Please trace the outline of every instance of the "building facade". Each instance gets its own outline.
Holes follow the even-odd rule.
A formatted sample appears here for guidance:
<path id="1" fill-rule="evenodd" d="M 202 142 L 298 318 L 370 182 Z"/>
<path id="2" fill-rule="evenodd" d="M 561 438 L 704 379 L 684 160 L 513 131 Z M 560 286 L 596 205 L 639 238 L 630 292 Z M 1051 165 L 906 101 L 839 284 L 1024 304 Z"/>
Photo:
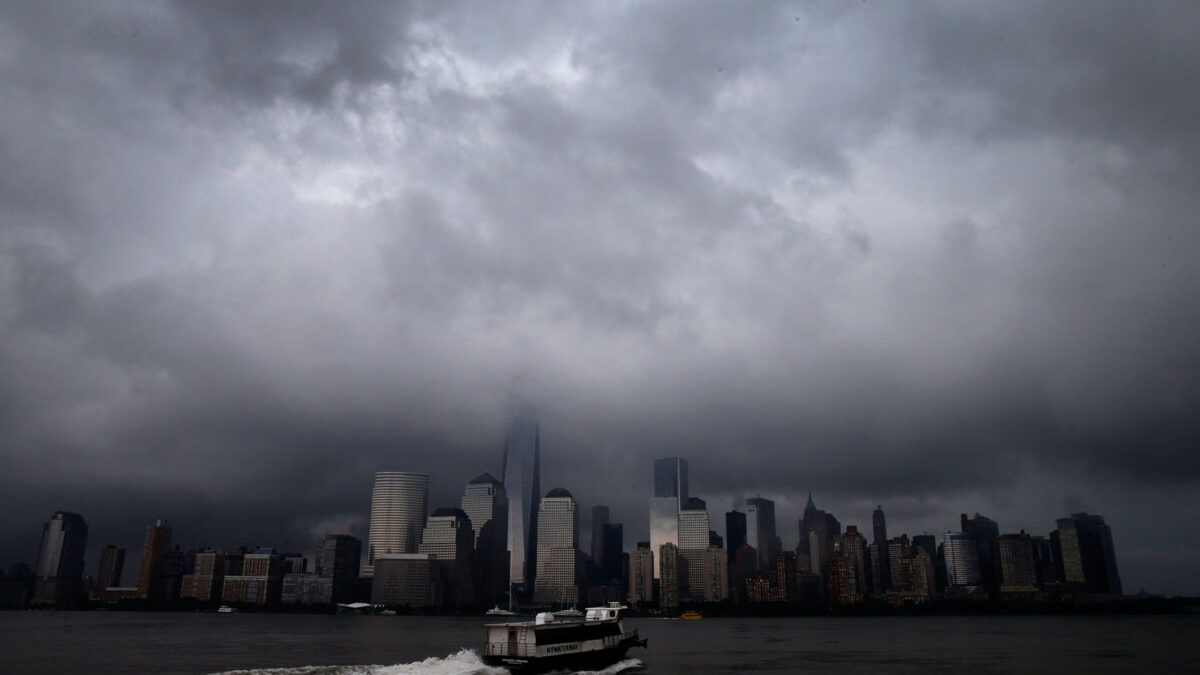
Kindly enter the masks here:
<path id="1" fill-rule="evenodd" d="M 96 585 L 98 589 L 105 589 L 111 587 L 119 587 L 122 574 L 126 549 L 110 544 L 101 549 Z"/>
<path id="2" fill-rule="evenodd" d="M 371 588 L 371 602 L 378 605 L 439 608 L 444 606 L 444 586 L 441 576 L 441 568 L 430 554 L 410 553 L 387 553 L 377 558 L 375 573 Z"/>
<path id="3" fill-rule="evenodd" d="M 688 465 L 686 460 L 676 457 L 669 457 L 654 460 L 654 489 L 650 511 L 650 542 L 652 551 L 659 552 L 663 543 L 671 543 L 678 546 L 678 518 L 682 507 L 688 497 Z M 655 568 L 656 579 L 660 575 L 661 568 L 661 564 Z"/>
<path id="4" fill-rule="evenodd" d="M 76 605 L 83 592 L 82 582 L 88 527 L 81 515 L 58 510 L 43 527 L 41 547 L 36 571 L 33 604 L 61 608 L 72 608 Z"/>
<path id="5" fill-rule="evenodd" d="M 639 542 L 636 549 L 630 553 L 629 568 L 629 599 L 631 604 L 638 607 L 642 607 L 654 601 L 653 587 L 655 576 L 655 558 L 649 542 Z"/>
<path id="6" fill-rule="evenodd" d="M 1121 595 L 1122 587 L 1117 567 L 1111 532 L 1103 517 L 1086 513 L 1075 513 L 1057 521 L 1057 539 L 1059 543 L 1063 579 L 1066 583 L 1077 585 L 1087 593 Z"/>
<path id="7" fill-rule="evenodd" d="M 776 531 L 775 510 L 775 505 L 772 500 L 759 497 L 746 499 L 746 530 L 747 544 L 755 548 L 758 554 L 758 572 L 765 575 L 773 568 L 781 549 L 781 543 Z"/>
<path id="8" fill-rule="evenodd" d="M 538 509 L 540 505 L 540 430 L 537 420 L 527 415 L 521 415 L 516 418 L 505 440 L 503 463 L 504 467 L 503 484 L 508 502 L 507 535 L 507 546 L 509 561 L 509 583 L 527 587 L 531 585 L 537 568 Z"/>
<path id="9" fill-rule="evenodd" d="M 878 545 L 879 556 L 875 565 L 878 578 L 875 581 L 875 589 L 881 593 L 886 591 L 890 585 L 889 550 L 885 515 L 881 505 L 874 510 L 872 517 L 873 533 L 873 543 Z"/>
<path id="10" fill-rule="evenodd" d="M 165 521 L 160 519 L 154 524 L 147 527 L 145 542 L 141 563 L 138 584 L 138 597 L 150 600 L 161 599 L 163 595 L 162 583 L 164 556 L 170 548 L 172 529 Z"/>
<path id="11" fill-rule="evenodd" d="M 362 563 L 361 576 L 372 577 L 375 558 L 386 553 L 417 553 L 425 523 L 427 510 L 429 482 L 429 474 L 406 472 L 376 472 L 372 497 L 367 554 Z"/>
<path id="12" fill-rule="evenodd" d="M 461 499 L 462 509 L 470 520 L 473 529 L 476 566 L 476 583 L 479 597 L 484 604 L 497 603 L 507 594 L 510 577 L 508 546 L 508 529 L 509 503 L 503 483 L 487 473 L 483 473 L 468 484 Z"/>
<path id="13" fill-rule="evenodd" d="M 686 587 L 687 568 L 680 554 L 679 548 L 673 543 L 667 542 L 662 545 L 659 550 L 659 569 L 660 609 L 669 612 L 679 607 L 681 599 L 681 590 Z"/>
<path id="14" fill-rule="evenodd" d="M 974 535 L 963 533 L 957 533 L 947 532 L 943 538 L 943 549 L 948 587 L 968 588 L 975 587 L 980 587 L 981 581 L 980 565 L 977 541 Z"/>
<path id="15" fill-rule="evenodd" d="M 441 568 L 441 576 L 444 585 L 443 600 L 447 608 L 459 609 L 473 606 L 476 600 L 474 589 L 473 552 L 474 532 L 470 521 L 465 512 L 457 508 L 439 508 L 428 518 L 418 553 L 431 555 L 437 566 Z"/>
<path id="16" fill-rule="evenodd" d="M 707 552 L 710 545 L 709 520 L 705 502 L 698 498 L 690 497 L 685 501 L 678 517 L 677 529 L 678 537 L 678 551 L 688 572 L 684 576 L 686 583 L 681 583 L 680 598 L 696 601 L 702 600 L 707 582 L 704 570 Z"/>
<path id="17" fill-rule="evenodd" d="M 541 501 L 539 508 L 537 539 L 538 547 L 536 576 L 534 582 L 534 603 L 546 606 L 573 606 L 578 602 L 582 562 L 582 554 L 578 547 L 579 517 L 577 505 L 569 492 L 561 487 L 549 491 Z"/>

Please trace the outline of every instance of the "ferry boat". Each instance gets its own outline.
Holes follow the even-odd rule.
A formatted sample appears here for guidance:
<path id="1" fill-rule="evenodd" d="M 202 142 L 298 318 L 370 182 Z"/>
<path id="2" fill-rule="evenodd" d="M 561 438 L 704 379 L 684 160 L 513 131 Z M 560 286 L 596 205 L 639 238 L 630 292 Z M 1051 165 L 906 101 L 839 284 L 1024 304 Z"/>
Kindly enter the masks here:
<path id="1" fill-rule="evenodd" d="M 698 620 L 703 618 L 702 614 L 698 612 L 694 611 L 684 611 L 679 618 L 682 620 Z"/>
<path id="2" fill-rule="evenodd" d="M 647 647 L 647 640 L 639 639 L 636 629 L 625 633 L 620 614 L 628 608 L 615 601 L 602 607 L 590 607 L 582 617 L 561 617 L 549 612 L 539 613 L 532 622 L 517 622 L 486 625 L 487 637 L 483 658 L 489 665 L 505 667 L 514 672 L 542 672 L 559 669 L 603 668 L 622 659 L 630 647 Z"/>

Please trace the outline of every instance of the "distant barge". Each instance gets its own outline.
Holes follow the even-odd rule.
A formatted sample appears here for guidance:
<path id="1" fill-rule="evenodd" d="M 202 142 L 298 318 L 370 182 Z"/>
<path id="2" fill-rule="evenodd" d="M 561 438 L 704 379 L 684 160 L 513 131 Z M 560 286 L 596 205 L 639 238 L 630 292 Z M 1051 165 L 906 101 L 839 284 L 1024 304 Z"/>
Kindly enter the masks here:
<path id="1" fill-rule="evenodd" d="M 589 607 L 581 618 L 557 617 L 551 612 L 539 613 L 533 622 L 517 622 L 486 625 L 487 637 L 483 658 L 490 665 L 505 667 L 514 672 L 530 673 L 561 669 L 573 670 L 602 668 L 621 660 L 629 649 L 636 646 L 647 647 L 647 640 L 639 639 L 636 629 L 625 633 L 620 614 L 627 608 L 619 603 L 610 603 L 606 607 Z"/>

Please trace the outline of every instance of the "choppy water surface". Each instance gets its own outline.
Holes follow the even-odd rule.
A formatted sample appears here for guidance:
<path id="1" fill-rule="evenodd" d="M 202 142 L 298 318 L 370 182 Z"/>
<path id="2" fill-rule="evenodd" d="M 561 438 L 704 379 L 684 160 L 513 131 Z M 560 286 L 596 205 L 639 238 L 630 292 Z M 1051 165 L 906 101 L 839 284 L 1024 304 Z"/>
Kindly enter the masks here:
<path id="1" fill-rule="evenodd" d="M 699 621 L 629 620 L 650 642 L 649 650 L 633 649 L 629 659 L 601 672 L 673 673 L 912 672 L 1200 672 L 1200 616 L 1083 616 L 1067 617 L 712 618 Z M 482 639 L 484 618 L 369 617 L 314 615 L 88 612 L 0 612 L 0 673 L 214 673 L 243 672 L 300 675 L 505 673 L 485 665 L 476 652 Z"/>

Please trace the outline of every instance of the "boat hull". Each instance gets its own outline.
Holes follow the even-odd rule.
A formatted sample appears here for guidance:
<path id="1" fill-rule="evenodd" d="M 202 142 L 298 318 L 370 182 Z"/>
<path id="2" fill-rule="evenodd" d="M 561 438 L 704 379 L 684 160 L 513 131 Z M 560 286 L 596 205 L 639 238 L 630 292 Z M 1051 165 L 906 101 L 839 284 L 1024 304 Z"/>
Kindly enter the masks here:
<path id="1" fill-rule="evenodd" d="M 645 646 L 647 641 L 633 638 L 623 641 L 614 647 L 583 652 L 576 652 L 539 657 L 516 657 L 493 655 L 482 657 L 487 665 L 503 667 L 514 673 L 541 673 L 558 670 L 589 670 L 600 669 L 616 663 L 624 658 L 629 649 L 635 646 Z"/>

